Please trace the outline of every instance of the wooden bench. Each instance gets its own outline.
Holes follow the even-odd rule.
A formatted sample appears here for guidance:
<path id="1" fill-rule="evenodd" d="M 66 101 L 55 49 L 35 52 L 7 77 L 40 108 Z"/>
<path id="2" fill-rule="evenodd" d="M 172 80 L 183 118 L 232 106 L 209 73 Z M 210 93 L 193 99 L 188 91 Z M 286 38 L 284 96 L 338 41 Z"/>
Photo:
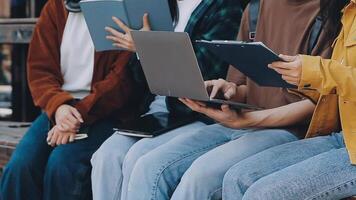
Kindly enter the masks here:
<path id="1" fill-rule="evenodd" d="M 24 135 L 28 129 L 28 127 L 29 123 L 9 122 L 1 122 L 0 120 L 0 175 L 2 174 L 3 168 L 9 160 L 11 156 L 17 145 Z M 22 127 L 25 126 L 27 127 Z"/>

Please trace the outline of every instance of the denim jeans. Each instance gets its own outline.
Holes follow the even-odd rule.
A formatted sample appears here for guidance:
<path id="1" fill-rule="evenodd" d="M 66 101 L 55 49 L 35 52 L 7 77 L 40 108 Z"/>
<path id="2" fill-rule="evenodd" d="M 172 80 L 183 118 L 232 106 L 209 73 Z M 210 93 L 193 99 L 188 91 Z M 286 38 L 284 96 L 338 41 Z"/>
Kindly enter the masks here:
<path id="1" fill-rule="evenodd" d="M 343 140 L 342 133 L 329 136 L 320 137 L 298 141 L 278 146 L 264 151 L 238 163 L 229 170 L 224 177 L 223 192 L 224 200 L 276 200 L 280 199 L 287 200 L 329 200 L 340 199 L 356 195 L 356 166 L 351 165 Z"/>
<path id="2" fill-rule="evenodd" d="M 38 117 L 17 147 L 9 162 L 5 168 L 0 184 L 0 200 L 38 200 L 42 199 L 49 200 L 68 200 L 91 199 L 91 187 L 90 174 L 91 170 L 90 159 L 92 155 L 107 138 L 112 134 L 112 130 L 114 123 L 108 120 L 99 121 L 90 127 L 87 139 L 82 140 L 69 144 L 60 146 L 53 148 L 48 145 L 46 141 L 50 121 L 44 113 Z"/>
<path id="3" fill-rule="evenodd" d="M 221 196 L 221 191 L 224 174 L 227 170 L 237 162 L 268 148 L 285 143 L 297 140 L 295 136 L 287 131 L 275 129 L 267 130 L 236 130 L 227 128 L 220 125 L 213 125 L 202 128 L 198 131 L 183 134 L 174 138 L 162 145 L 146 153 L 138 159 L 131 173 L 128 184 L 127 195 L 125 200 L 162 200 L 166 199 L 183 200 L 190 200 L 219 199 Z M 141 144 L 140 148 L 133 149 L 129 151 L 133 154 L 146 146 Z"/>
<path id="4" fill-rule="evenodd" d="M 123 188 L 127 188 L 127 184 L 133 167 L 139 157 L 172 139 L 173 138 L 184 133 L 193 132 L 198 128 L 206 126 L 204 123 L 196 122 L 191 124 L 181 127 L 154 138 L 141 139 L 137 138 L 124 136 L 117 134 L 112 135 L 108 140 L 104 142 L 98 150 L 93 156 L 91 162 L 93 167 L 92 174 L 92 180 L 93 200 L 119 200 L 120 197 L 126 195 L 126 190 L 120 190 Z M 157 96 L 155 101 L 151 104 L 149 113 L 160 112 L 168 112 L 165 105 L 165 97 Z M 138 151 L 133 150 L 142 146 L 142 145 L 146 146 Z"/>

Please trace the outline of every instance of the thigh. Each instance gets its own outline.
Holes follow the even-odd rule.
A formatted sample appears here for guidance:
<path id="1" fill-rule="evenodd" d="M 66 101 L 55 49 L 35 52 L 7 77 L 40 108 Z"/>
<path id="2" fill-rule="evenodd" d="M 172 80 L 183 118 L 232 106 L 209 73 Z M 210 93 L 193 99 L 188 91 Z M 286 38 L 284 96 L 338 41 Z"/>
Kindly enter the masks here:
<path id="1" fill-rule="evenodd" d="M 140 157 L 158 147 L 170 141 L 178 136 L 179 136 L 195 132 L 207 126 L 207 125 L 201 122 L 195 122 L 184 126 L 168 132 L 164 134 L 154 138 L 148 138 L 142 139 L 132 146 L 128 153 L 125 161 L 124 166 L 129 163 L 134 163 Z"/>
<path id="2" fill-rule="evenodd" d="M 239 162 L 229 169 L 224 178 L 224 191 L 225 189 L 227 194 L 231 188 L 238 187 L 241 192 L 243 193 L 256 181 L 270 174 L 295 164 L 321 153 L 329 151 L 332 149 L 340 148 L 340 145 L 334 136 L 326 136 L 324 137 L 320 137 L 292 142 L 273 147 L 250 157 Z"/>
<path id="3" fill-rule="evenodd" d="M 350 164 L 350 162 L 346 148 L 339 149 L 334 149 L 315 156 L 265 177 L 254 184 L 246 193 L 246 199 L 257 199 L 248 197 L 253 197 L 256 193 L 265 199 L 276 199 L 296 200 L 300 199 L 315 200 L 327 200 L 340 199 L 352 196 L 356 194 L 356 167 Z"/>
<path id="4" fill-rule="evenodd" d="M 172 139 L 166 143 L 150 151 L 138 159 L 132 171 L 129 183 L 127 199 L 150 198 L 161 198 L 171 196 L 180 179 L 183 174 L 195 159 L 215 147 L 230 141 L 233 130 L 217 125 L 213 125 L 198 130 L 194 132 L 183 134 Z M 140 192 L 134 192 L 134 188 L 141 188 Z M 143 196 L 148 194 L 153 196 Z"/>
<path id="5" fill-rule="evenodd" d="M 201 184 L 209 188 L 211 195 L 216 199 L 221 198 L 221 190 L 224 176 L 227 170 L 236 163 L 244 159 L 268 148 L 285 143 L 297 140 L 297 138 L 291 133 L 285 130 L 274 129 L 262 130 L 245 130 L 234 130 L 232 136 L 234 140 L 217 147 L 203 155 L 194 161 L 192 165 L 184 175 L 181 182 L 182 185 L 187 184 L 184 182 L 191 182 L 192 177 Z M 176 192 L 179 193 L 180 188 L 179 185 Z"/>
<path id="6" fill-rule="evenodd" d="M 43 114 L 34 121 L 32 125 L 23 138 L 17 146 L 8 165 L 14 164 L 15 165 L 19 165 L 23 164 L 29 166 L 35 166 L 36 170 L 40 170 L 43 171 L 48 159 L 48 157 L 52 149 L 46 142 L 48 131 L 49 133 L 50 122 L 46 114 Z"/>
<path id="7" fill-rule="evenodd" d="M 210 171 L 212 176 L 217 175 L 222 179 L 222 177 L 229 168 L 238 162 L 243 160 L 257 153 L 267 149 L 271 147 L 290 142 L 297 140 L 297 138 L 291 133 L 285 130 L 279 130 L 270 129 L 266 130 L 240 130 L 234 131 L 233 137 L 237 137 L 231 141 L 227 143 L 217 147 L 198 158 L 191 166 L 197 169 L 204 167 L 204 171 Z"/>

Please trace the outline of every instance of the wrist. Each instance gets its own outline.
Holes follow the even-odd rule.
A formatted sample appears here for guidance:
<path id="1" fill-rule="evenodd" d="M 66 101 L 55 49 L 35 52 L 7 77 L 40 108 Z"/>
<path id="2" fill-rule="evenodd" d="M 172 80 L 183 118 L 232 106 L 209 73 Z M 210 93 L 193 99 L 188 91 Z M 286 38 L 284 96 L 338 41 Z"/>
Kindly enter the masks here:
<path id="1" fill-rule="evenodd" d="M 262 123 L 264 120 L 264 115 L 261 115 L 264 113 L 260 113 L 257 111 L 253 112 L 245 112 L 240 114 L 242 115 L 241 119 L 237 120 L 236 123 L 239 124 L 240 127 L 238 128 L 255 128 L 260 127 Z"/>

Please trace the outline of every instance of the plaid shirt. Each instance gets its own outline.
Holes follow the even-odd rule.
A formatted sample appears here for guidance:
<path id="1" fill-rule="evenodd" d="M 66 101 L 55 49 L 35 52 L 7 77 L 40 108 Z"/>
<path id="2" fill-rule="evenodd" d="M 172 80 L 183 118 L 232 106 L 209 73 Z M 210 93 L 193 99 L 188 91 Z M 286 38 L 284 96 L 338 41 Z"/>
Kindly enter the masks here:
<path id="1" fill-rule="evenodd" d="M 202 0 L 202 1 L 192 14 L 184 31 L 190 35 L 199 64 L 202 73 L 205 80 L 208 80 L 220 78 L 225 78 L 228 70 L 229 65 L 211 53 L 205 48 L 194 45 L 194 41 L 199 40 L 235 40 L 238 32 L 242 14 L 242 7 L 239 0 Z M 148 90 L 146 81 L 143 75 L 142 69 L 135 57 L 129 67 L 133 70 L 133 75 L 139 84 L 141 91 L 143 86 L 146 91 Z M 179 114 L 191 112 L 175 98 L 167 98 L 167 106 L 170 111 Z M 148 105 L 152 100 L 154 96 L 146 96 L 145 103 L 143 106 L 143 112 L 147 111 Z"/>

